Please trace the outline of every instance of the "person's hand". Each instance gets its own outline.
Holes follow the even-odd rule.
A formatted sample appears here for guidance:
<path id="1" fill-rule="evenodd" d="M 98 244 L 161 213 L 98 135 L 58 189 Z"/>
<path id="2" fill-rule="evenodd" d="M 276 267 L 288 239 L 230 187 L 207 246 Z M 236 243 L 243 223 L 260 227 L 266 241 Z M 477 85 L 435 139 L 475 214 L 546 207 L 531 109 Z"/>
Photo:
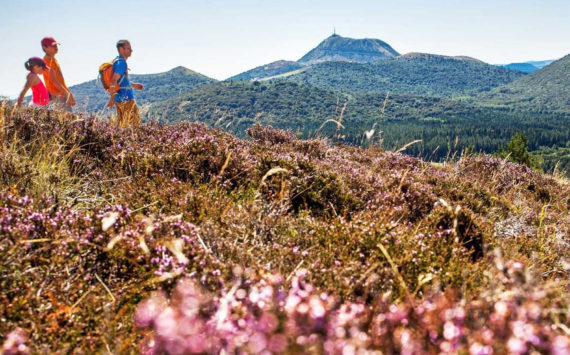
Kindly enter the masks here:
<path id="1" fill-rule="evenodd" d="M 109 107 L 113 107 L 114 103 L 114 101 L 113 97 L 111 97 L 108 102 L 106 106 Z"/>
<path id="2" fill-rule="evenodd" d="M 132 87 L 135 89 L 139 90 L 143 90 L 144 89 L 144 85 L 140 83 L 132 83 Z"/>
<path id="3" fill-rule="evenodd" d="M 20 108 L 22 105 L 23 98 L 18 98 L 16 106 L 18 108 Z"/>

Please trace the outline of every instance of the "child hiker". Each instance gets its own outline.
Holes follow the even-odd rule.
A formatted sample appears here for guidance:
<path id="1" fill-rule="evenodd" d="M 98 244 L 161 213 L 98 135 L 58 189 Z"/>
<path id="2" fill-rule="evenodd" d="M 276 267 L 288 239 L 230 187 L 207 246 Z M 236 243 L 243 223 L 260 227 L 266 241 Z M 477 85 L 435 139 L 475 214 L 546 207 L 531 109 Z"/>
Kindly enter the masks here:
<path id="1" fill-rule="evenodd" d="M 49 70 L 44 60 L 38 57 L 33 57 L 27 60 L 25 64 L 26 69 L 30 71 L 26 78 L 26 82 L 24 87 L 18 98 L 17 107 L 21 107 L 23 99 L 27 91 L 31 88 L 32 90 L 32 99 L 31 106 L 46 107 L 49 103 L 49 94 L 44 84 L 39 77 L 39 75 L 43 74 L 45 70 Z"/>

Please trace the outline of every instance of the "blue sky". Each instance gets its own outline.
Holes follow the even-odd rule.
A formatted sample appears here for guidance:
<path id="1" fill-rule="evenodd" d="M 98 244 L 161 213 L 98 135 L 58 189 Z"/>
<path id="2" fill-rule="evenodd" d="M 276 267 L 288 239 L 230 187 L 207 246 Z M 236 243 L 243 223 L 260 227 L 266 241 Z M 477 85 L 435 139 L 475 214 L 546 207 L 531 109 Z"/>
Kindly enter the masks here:
<path id="1" fill-rule="evenodd" d="M 331 34 L 335 26 L 339 35 L 355 38 L 376 38 L 384 40 L 400 53 L 421 52 L 450 55 L 468 55 L 493 64 L 560 58 L 570 52 L 570 0 L 486 0 L 470 1 L 434 0 L 370 1 L 366 0 L 338 1 L 334 0 L 242 1 L 211 0 L 207 1 L 181 0 L 96 1 L 70 0 L 0 0 L 0 32 L 3 38 L 0 42 L 0 95 L 15 97 L 23 86 L 26 74 L 24 63 L 30 56 L 44 56 L 39 43 L 43 36 L 54 36 L 61 44 L 58 57 L 68 86 L 96 78 L 98 65 L 115 57 L 115 42 L 119 39 L 130 39 L 134 51 L 129 63 L 132 73 L 151 73 L 165 71 L 180 65 L 217 79 L 223 79 L 260 65 L 281 59 L 296 60 Z"/>

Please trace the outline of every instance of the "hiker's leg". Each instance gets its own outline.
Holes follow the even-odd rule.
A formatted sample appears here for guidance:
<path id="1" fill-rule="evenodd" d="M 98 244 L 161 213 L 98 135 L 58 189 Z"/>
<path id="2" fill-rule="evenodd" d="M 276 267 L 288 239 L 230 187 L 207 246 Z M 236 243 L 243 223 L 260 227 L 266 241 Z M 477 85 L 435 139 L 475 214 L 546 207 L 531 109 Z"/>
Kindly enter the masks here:
<path id="1" fill-rule="evenodd" d="M 54 110 L 72 112 L 72 108 L 66 105 L 66 99 L 63 97 L 51 97 L 50 100 L 50 105 Z"/>
<path id="2" fill-rule="evenodd" d="M 138 108 L 134 99 L 125 102 L 125 106 L 124 108 L 125 114 L 125 118 L 124 122 L 126 127 L 130 127 L 135 126 L 140 124 L 140 117 L 139 113 Z"/>
<path id="3" fill-rule="evenodd" d="M 117 126 L 121 128 L 126 127 L 128 123 L 127 118 L 128 120 L 126 109 L 126 105 L 125 101 L 120 103 L 115 103 L 115 105 L 117 113 Z"/>
<path id="4" fill-rule="evenodd" d="M 133 98 L 132 103 L 131 118 L 130 122 L 132 126 L 137 126 L 141 124 L 141 120 L 139 110 L 135 100 Z"/>

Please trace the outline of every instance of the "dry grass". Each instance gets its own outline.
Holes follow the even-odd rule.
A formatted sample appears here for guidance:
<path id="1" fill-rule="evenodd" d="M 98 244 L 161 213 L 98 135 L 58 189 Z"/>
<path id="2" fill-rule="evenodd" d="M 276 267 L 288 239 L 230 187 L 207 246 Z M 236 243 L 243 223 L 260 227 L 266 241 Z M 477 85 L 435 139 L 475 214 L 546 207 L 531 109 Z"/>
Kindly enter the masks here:
<path id="1" fill-rule="evenodd" d="M 5 291 L 0 297 L 1 335 L 19 327 L 26 330 L 33 352 L 70 351 L 130 353 L 147 333 L 133 327 L 135 307 L 154 290 L 170 291 L 179 279 L 190 278 L 205 288 L 209 300 L 234 296 L 235 269 L 242 269 L 242 282 L 250 286 L 263 281 L 262 275 L 284 274 L 283 290 L 291 289 L 299 271 L 306 268 L 305 281 L 317 292 L 329 293 L 341 302 L 353 302 L 377 310 L 368 320 L 384 312 L 375 308 L 378 304 L 415 309 L 435 294 L 442 311 L 469 304 L 475 318 L 467 330 L 476 339 L 477 325 L 486 323 L 495 303 L 515 293 L 521 300 L 534 289 L 549 296 L 537 301 L 543 313 L 540 325 L 559 335 L 568 320 L 569 211 L 570 185 L 559 179 L 490 156 L 465 157 L 438 166 L 395 152 L 328 145 L 321 140 L 298 141 L 292 133 L 256 126 L 250 131 L 253 141 L 245 141 L 197 124 L 170 126 L 147 125 L 130 130 L 116 130 L 103 122 L 80 116 L 52 116 L 44 111 L 1 109 L 5 136 L 0 157 L 2 191 L 0 195 L 0 287 Z M 530 273 L 523 283 L 507 283 L 519 269 L 518 262 Z M 411 318 L 407 328 L 422 334 L 420 318 Z M 525 303 L 512 309 L 526 313 Z M 499 339 L 492 345 L 501 353 Z"/>

